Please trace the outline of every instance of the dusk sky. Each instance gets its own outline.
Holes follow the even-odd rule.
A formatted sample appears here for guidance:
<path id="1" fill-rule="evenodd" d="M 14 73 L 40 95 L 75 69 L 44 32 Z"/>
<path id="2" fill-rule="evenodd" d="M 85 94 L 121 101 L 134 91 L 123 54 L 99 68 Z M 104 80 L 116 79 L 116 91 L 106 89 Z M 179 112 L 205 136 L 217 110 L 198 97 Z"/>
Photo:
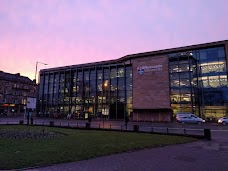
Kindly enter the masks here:
<path id="1" fill-rule="evenodd" d="M 11 73 L 18 73 L 31 79 L 35 79 L 35 68 L 37 60 L 38 61 L 50 64 L 47 68 L 109 60 L 118 58 L 130 54 L 190 45 L 223 40 L 228 40 L 228 24 L 227 20 L 228 14 L 228 0 L 0 0 L 0 70 Z M 46 68 L 47 67 L 39 63 L 38 70 Z"/>

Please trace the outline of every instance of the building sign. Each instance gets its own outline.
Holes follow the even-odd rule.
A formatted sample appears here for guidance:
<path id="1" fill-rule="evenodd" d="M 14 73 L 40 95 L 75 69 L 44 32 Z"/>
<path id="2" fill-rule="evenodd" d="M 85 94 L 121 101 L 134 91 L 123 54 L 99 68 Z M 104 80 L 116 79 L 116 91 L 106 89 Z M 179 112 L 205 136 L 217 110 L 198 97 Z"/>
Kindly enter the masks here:
<path id="1" fill-rule="evenodd" d="M 155 65 L 153 66 L 145 66 L 137 67 L 137 70 L 139 74 L 142 74 L 148 72 L 158 71 L 162 71 L 162 69 L 163 65 Z"/>
<path id="2" fill-rule="evenodd" d="M 27 101 L 27 103 L 26 108 L 31 109 L 36 109 L 36 98 L 29 98 L 28 96 Z"/>

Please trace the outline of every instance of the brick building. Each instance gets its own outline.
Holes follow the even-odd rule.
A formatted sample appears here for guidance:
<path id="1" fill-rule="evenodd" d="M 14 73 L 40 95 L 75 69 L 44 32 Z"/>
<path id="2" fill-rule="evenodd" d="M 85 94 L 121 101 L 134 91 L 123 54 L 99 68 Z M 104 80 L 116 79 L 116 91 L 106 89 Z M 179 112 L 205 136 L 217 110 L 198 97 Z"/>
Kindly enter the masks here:
<path id="1" fill-rule="evenodd" d="M 18 73 L 19 74 L 12 74 L 1 71 L 0 72 L 0 115 L 8 116 L 12 116 L 23 115 L 25 112 L 25 107 L 27 103 L 27 97 L 36 97 L 36 86 L 35 82 L 34 82 L 27 77 L 22 76 Z"/>
<path id="2" fill-rule="evenodd" d="M 178 112 L 191 112 L 205 119 L 218 118 L 228 114 L 227 58 L 228 50 L 228 40 L 202 44 L 143 53 L 128 55 L 118 59 L 114 60 L 85 64 L 40 70 L 40 80 L 38 102 L 38 111 L 46 115 L 53 114 L 61 114 L 66 117 L 67 113 L 72 113 L 80 117 L 86 117 L 85 113 L 90 113 L 95 117 L 107 117 L 110 119 L 124 119 L 127 113 L 133 121 L 150 121 L 169 122 L 174 115 Z"/>

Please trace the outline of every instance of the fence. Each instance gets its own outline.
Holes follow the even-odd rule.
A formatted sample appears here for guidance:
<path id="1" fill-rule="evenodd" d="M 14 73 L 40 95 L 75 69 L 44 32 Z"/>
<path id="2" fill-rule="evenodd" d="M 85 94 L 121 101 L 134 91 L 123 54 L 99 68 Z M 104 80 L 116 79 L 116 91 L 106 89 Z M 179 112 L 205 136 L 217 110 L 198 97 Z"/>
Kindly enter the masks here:
<path id="1" fill-rule="evenodd" d="M 85 122 L 87 123 L 72 123 L 66 122 L 46 121 L 40 121 L 33 122 L 32 120 L 29 124 L 28 122 L 23 120 L 15 121 L 4 121 L 0 120 L 0 124 L 5 125 L 19 125 L 17 124 L 24 125 L 28 125 L 28 124 L 32 125 L 43 126 L 62 127 L 66 128 L 85 129 L 103 130 L 116 131 L 123 131 L 134 132 L 143 133 L 164 134 L 169 135 L 186 136 L 205 139 L 211 140 L 211 136 L 210 129 L 199 129 L 179 128 L 159 127 L 144 126 L 138 125 L 131 125 L 127 126 L 121 125 L 108 125 L 93 123 Z"/>

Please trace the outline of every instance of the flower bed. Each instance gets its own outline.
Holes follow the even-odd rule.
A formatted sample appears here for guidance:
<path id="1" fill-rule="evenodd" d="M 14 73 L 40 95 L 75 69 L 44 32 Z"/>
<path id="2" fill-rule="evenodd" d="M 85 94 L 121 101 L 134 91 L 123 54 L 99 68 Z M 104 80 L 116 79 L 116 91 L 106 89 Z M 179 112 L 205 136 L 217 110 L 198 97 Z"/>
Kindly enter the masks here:
<path id="1" fill-rule="evenodd" d="M 55 138 L 64 136 L 64 134 L 54 132 L 50 132 L 43 130 L 24 130 L 8 129 L 4 129 L 0 130 L 0 138 L 15 139 L 38 139 L 51 138 Z"/>

